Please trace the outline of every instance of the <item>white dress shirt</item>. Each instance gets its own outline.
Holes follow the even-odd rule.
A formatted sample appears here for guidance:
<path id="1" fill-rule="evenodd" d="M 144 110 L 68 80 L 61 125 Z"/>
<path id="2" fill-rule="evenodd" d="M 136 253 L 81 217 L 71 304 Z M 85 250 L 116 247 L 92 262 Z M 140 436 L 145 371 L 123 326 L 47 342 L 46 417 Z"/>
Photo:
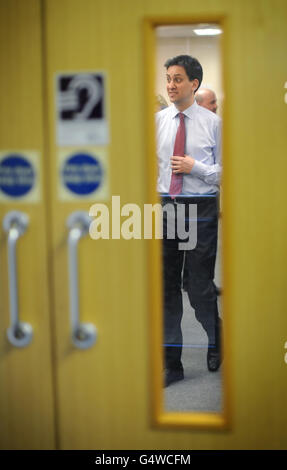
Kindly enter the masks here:
<path id="1" fill-rule="evenodd" d="M 183 176 L 183 185 L 182 194 L 189 195 L 217 193 L 219 189 L 222 168 L 221 165 L 221 119 L 214 113 L 201 106 L 200 107 L 194 99 L 194 103 L 190 107 L 183 111 L 185 124 L 186 134 L 185 154 L 195 159 L 195 163 L 190 173 Z M 158 183 L 157 188 L 160 193 L 168 193 L 171 179 L 171 163 L 170 159 L 173 154 L 174 144 L 177 130 L 179 123 L 179 111 L 173 103 L 172 105 L 156 113 L 157 143 L 158 167 Z"/>

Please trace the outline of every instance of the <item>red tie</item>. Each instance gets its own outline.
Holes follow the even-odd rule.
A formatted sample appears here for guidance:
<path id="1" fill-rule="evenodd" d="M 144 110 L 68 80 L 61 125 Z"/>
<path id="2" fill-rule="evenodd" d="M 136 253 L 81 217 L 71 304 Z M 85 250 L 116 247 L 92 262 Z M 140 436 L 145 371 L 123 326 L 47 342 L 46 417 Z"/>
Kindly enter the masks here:
<path id="1" fill-rule="evenodd" d="M 184 117 L 185 117 L 183 113 L 179 113 L 180 121 L 177 132 L 175 140 L 174 149 L 173 155 L 178 156 L 184 156 L 185 152 L 185 130 Z M 172 173 L 170 186 L 169 191 L 170 196 L 174 199 L 174 197 L 182 192 L 183 176 L 182 172 L 176 174 Z"/>

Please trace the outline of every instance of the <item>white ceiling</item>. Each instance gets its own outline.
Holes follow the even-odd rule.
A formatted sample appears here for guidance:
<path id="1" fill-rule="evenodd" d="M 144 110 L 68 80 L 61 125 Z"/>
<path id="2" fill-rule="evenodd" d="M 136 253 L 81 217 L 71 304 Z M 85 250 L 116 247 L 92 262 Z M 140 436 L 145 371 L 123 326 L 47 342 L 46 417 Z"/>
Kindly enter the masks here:
<path id="1" fill-rule="evenodd" d="M 203 23 L 201 24 L 197 24 L 189 25 L 191 24 L 183 25 L 174 25 L 162 26 L 156 27 L 156 36 L 160 38 L 164 38 L 171 37 L 175 38 L 178 37 L 199 37 L 194 33 L 194 29 L 209 28 L 213 29 L 218 29 L 219 25 L 217 24 L 211 24 Z"/>

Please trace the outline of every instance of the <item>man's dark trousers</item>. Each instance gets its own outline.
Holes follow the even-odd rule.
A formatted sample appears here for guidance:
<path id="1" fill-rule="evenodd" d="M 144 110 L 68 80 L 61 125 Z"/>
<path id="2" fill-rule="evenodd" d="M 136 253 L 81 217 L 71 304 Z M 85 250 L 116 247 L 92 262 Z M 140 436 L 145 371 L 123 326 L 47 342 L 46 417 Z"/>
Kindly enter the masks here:
<path id="1" fill-rule="evenodd" d="M 177 197 L 175 201 L 168 197 L 162 198 L 162 204 L 174 204 L 176 219 L 178 215 L 178 204 L 184 204 L 186 228 L 189 228 L 189 204 L 197 204 L 197 242 L 195 248 L 185 252 L 185 260 L 188 276 L 186 287 L 190 303 L 194 309 L 196 318 L 202 325 L 208 336 L 208 347 L 218 351 L 220 347 L 220 334 L 216 287 L 213 280 L 216 260 L 218 224 L 218 198 L 215 194 L 196 197 Z M 169 369 L 182 369 L 181 357 L 183 340 L 181 326 L 183 312 L 182 293 L 182 274 L 184 255 L 184 251 L 177 246 L 185 240 L 173 239 L 167 239 L 167 218 L 164 212 L 163 225 L 163 264 L 164 296 L 164 339 L 165 367 Z"/>

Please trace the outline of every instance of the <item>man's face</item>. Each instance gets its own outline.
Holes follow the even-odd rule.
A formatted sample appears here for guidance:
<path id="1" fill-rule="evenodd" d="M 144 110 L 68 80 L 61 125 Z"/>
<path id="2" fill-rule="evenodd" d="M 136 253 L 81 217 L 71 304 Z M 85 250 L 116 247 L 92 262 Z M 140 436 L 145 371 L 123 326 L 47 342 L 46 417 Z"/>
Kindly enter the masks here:
<path id="1" fill-rule="evenodd" d="M 217 101 L 215 93 L 211 91 L 207 91 L 200 105 L 206 108 L 215 113 L 216 113 L 217 109 Z"/>
<path id="2" fill-rule="evenodd" d="M 190 81 L 183 66 L 174 66 L 170 66 L 167 70 L 167 91 L 170 101 L 179 107 L 183 109 L 187 108 L 193 103 L 194 99 L 194 92 L 198 85 L 198 80 L 196 79 Z"/>

